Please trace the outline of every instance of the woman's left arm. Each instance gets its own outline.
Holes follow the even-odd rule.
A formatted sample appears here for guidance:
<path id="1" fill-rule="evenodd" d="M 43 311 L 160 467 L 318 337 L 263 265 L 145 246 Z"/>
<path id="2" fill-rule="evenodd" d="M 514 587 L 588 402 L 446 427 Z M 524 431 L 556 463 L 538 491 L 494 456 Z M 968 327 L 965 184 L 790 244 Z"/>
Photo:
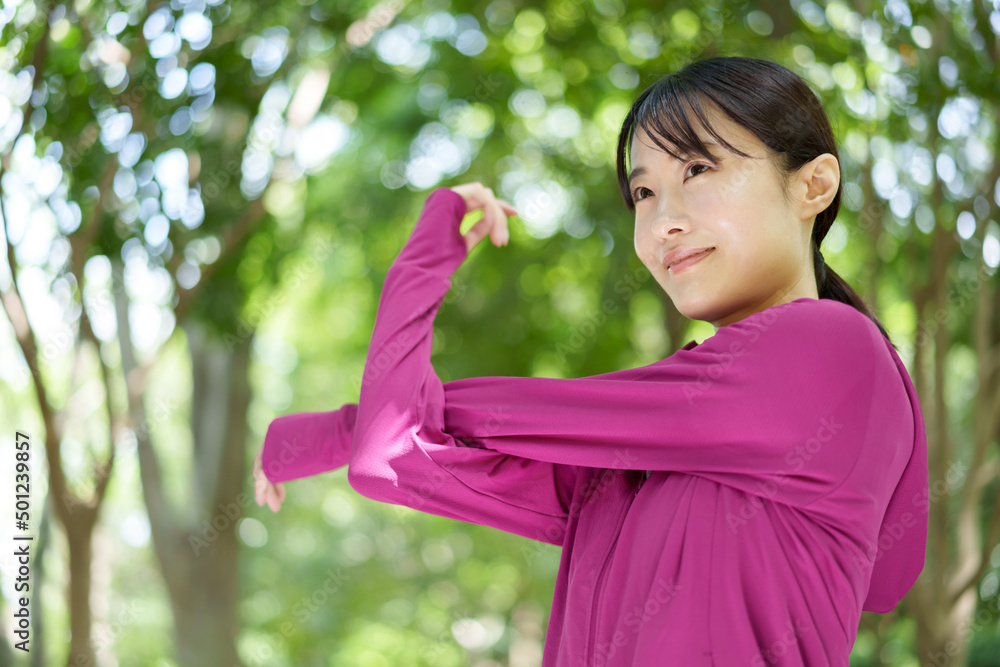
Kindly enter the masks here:
<path id="1" fill-rule="evenodd" d="M 440 382 L 429 361 L 434 317 L 451 283 L 450 276 L 468 254 L 459 226 L 466 209 L 461 196 L 446 187 L 431 193 L 423 215 L 386 277 L 362 384 L 348 478 L 358 491 L 378 494 L 414 479 L 399 480 L 396 469 L 418 474 L 427 458 L 440 462 L 463 453 L 455 441 L 531 460 L 565 466 L 688 472 L 799 507 L 817 500 L 842 484 L 865 453 L 863 465 L 887 468 L 909 457 L 914 437 L 900 426 L 913 425 L 911 408 L 892 360 L 885 354 L 878 330 L 851 306 L 828 300 L 799 300 L 774 306 L 721 328 L 702 344 L 646 366 L 583 378 L 486 377 Z"/>
<path id="2" fill-rule="evenodd" d="M 909 459 L 914 442 L 912 409 L 893 361 L 885 352 L 876 327 L 866 325 L 862 314 L 845 304 L 823 300 L 783 303 L 723 327 L 697 347 L 682 350 L 646 366 L 583 378 L 475 377 L 445 382 L 445 430 L 457 438 L 498 451 L 537 460 L 605 468 L 688 472 L 791 505 L 805 506 L 839 487 L 859 464 L 886 471 Z"/>
<path id="3" fill-rule="evenodd" d="M 506 454 L 460 442 L 444 430 L 444 389 L 430 362 L 434 316 L 450 286 L 450 276 L 466 256 L 471 242 L 497 230 L 483 224 L 470 230 L 474 237 L 462 236 L 459 226 L 467 208 L 463 197 L 450 188 L 439 188 L 429 195 L 417 225 L 389 271 L 384 282 L 358 401 L 347 480 L 357 492 L 373 499 L 498 529 L 561 546 L 572 510 L 572 497 L 583 468 L 572 464 L 555 464 Z M 503 236 L 493 235 L 494 243 L 504 244 Z"/>

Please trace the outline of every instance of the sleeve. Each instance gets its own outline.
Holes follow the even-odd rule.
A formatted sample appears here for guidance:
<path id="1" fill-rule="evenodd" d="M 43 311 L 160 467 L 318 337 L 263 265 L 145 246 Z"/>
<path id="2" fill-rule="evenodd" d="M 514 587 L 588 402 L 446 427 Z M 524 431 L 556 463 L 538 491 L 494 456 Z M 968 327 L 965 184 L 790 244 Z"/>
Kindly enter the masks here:
<path id="1" fill-rule="evenodd" d="M 875 362 L 878 341 L 858 310 L 836 302 L 804 298 L 767 308 L 721 328 L 701 344 L 644 367 L 582 378 L 480 377 L 455 380 L 445 384 L 445 429 L 454 437 L 498 451 L 540 461 L 603 468 L 672 471 L 694 474 L 790 505 L 803 506 L 822 498 L 847 478 L 858 461 L 870 427 L 879 416 L 873 403 L 873 374 L 885 370 Z"/>
<path id="2" fill-rule="evenodd" d="M 334 411 L 304 412 L 280 416 L 271 421 L 266 432 L 262 449 L 262 468 L 267 479 L 273 483 L 283 482 L 315 475 L 337 469 L 349 463 L 357 410 L 357 403 L 348 403 Z"/>
<path id="3" fill-rule="evenodd" d="M 459 225 L 467 209 L 461 195 L 445 187 L 431 192 L 412 234 L 388 272 L 383 287 L 360 390 L 347 474 L 351 487 L 366 497 L 450 518 L 489 526 L 544 542 L 562 545 L 580 467 L 570 462 L 558 464 L 498 452 L 458 441 L 444 429 L 444 387 L 430 363 L 434 317 L 451 285 L 450 277 L 468 253 Z M 346 437 L 333 442 L 320 435 L 313 439 L 314 447 L 328 447 L 342 453 Z M 466 423 L 464 431 L 475 431 L 476 425 Z"/>
<path id="4" fill-rule="evenodd" d="M 456 505 L 443 512 L 437 504 L 426 504 L 430 496 L 441 491 L 441 485 L 449 480 L 445 473 L 450 470 L 457 480 L 482 494 L 468 497 L 470 501 L 499 503 L 499 508 L 484 524 L 552 544 L 561 544 L 579 467 L 518 459 L 514 456 L 480 449 L 468 449 L 464 442 L 454 440 L 454 452 L 437 451 L 423 462 L 425 469 L 414 475 L 404 469 L 403 490 L 406 494 L 405 505 L 415 508 L 462 520 L 475 520 Z M 268 427 L 262 450 L 262 467 L 268 480 L 275 484 L 328 472 L 349 464 L 358 404 L 348 403 L 336 410 L 298 413 L 276 417 Z M 470 432 L 479 430 L 476 424 L 465 424 L 462 429 Z M 538 505 L 548 510 L 538 513 Z"/>
<path id="5" fill-rule="evenodd" d="M 863 363 L 871 338 L 849 311 L 810 299 L 776 306 L 723 328 L 703 343 L 648 366 L 574 379 L 491 376 L 460 379 L 443 383 L 443 438 L 451 445 L 473 449 L 450 451 L 438 448 L 419 460 L 429 466 L 421 475 L 429 481 L 441 473 L 437 466 L 447 466 L 475 488 L 488 489 L 497 497 L 512 494 L 504 483 L 504 466 L 544 474 L 544 483 L 556 486 L 550 513 L 558 514 L 573 491 L 576 465 L 599 468 L 675 470 L 699 475 L 787 503 L 805 505 L 833 490 L 851 472 L 872 419 L 871 370 Z M 345 465 L 350 458 L 357 404 L 346 404 L 338 411 L 287 415 L 273 420 L 265 438 L 263 466 L 272 483 L 317 474 Z M 475 476 L 469 469 L 473 459 L 484 462 L 496 474 Z M 414 504 L 429 493 L 433 484 L 410 490 Z M 531 504 L 531 497 L 523 496 L 513 501 L 521 507 Z M 808 341 L 813 352 L 796 352 Z M 519 458 L 549 465 L 537 466 Z"/>

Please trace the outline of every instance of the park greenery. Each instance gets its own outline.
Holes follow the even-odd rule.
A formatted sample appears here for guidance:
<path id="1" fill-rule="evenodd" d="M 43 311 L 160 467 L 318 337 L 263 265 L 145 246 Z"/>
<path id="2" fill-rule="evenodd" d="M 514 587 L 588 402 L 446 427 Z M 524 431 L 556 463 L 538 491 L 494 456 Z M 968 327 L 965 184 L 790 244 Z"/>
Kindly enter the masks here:
<path id="1" fill-rule="evenodd" d="M 13 525 L 13 434 L 30 433 L 33 548 L 31 655 L 13 649 L 14 565 L 3 557 L 0 665 L 528 666 L 539 665 L 560 550 L 552 545 L 360 497 L 342 469 L 290 483 L 279 514 L 254 504 L 250 464 L 273 417 L 294 412 L 333 410 L 356 400 L 382 282 L 432 189 L 478 180 L 518 208 L 507 247 L 481 243 L 458 271 L 434 327 L 434 366 L 442 380 L 483 375 L 578 377 L 651 363 L 713 329 L 680 316 L 634 255 L 633 224 L 615 181 L 614 152 L 623 117 L 640 91 L 689 62 L 717 55 L 741 55 L 777 61 L 801 75 L 823 101 L 837 138 L 844 192 L 841 212 L 822 247 L 827 262 L 865 297 L 895 341 L 922 398 L 930 456 L 930 527 L 925 571 L 895 612 L 862 615 L 851 665 L 1000 665 L 1000 303 L 996 270 L 1000 262 L 1000 5 L 994 0 L 759 0 L 660 3 L 634 0 L 382 0 L 4 0 L 0 12 L 0 359 L 0 408 L 4 526 Z"/>

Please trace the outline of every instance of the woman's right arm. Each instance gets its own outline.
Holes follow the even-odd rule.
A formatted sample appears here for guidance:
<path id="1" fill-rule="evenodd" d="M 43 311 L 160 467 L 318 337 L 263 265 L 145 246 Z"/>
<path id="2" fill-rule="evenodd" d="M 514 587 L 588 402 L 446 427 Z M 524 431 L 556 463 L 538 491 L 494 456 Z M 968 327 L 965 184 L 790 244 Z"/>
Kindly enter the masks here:
<path id="1" fill-rule="evenodd" d="M 348 403 L 333 411 L 303 412 L 280 416 L 272 420 L 267 430 L 261 452 L 262 470 L 268 482 L 275 484 L 310 476 L 337 469 L 349 463 L 358 404 Z"/>
<path id="2" fill-rule="evenodd" d="M 448 439 L 449 445 L 454 451 L 437 450 L 432 456 L 412 456 L 405 469 L 397 467 L 395 471 L 395 493 L 391 500 L 380 495 L 379 499 L 451 518 L 490 525 L 499 529 L 553 544 L 561 544 L 572 497 L 580 467 L 536 461 L 477 447 L 470 447 L 460 440 Z M 274 485 L 339 469 L 350 462 L 358 404 L 347 403 L 337 410 L 297 413 L 276 417 L 269 425 L 260 454 L 262 471 L 267 481 Z M 466 423 L 459 419 L 455 427 L 473 433 L 490 424 Z M 483 411 L 489 414 L 489 406 L 483 405 Z M 466 509 L 476 507 L 475 513 Z"/>
<path id="3" fill-rule="evenodd" d="M 449 275 L 468 253 L 467 237 L 460 235 L 459 224 L 466 211 L 465 199 L 453 190 L 442 187 L 430 194 L 413 235 L 386 276 L 358 403 L 349 403 L 334 411 L 299 413 L 276 418 L 269 426 L 261 456 L 263 472 L 272 484 L 329 471 L 349 462 L 348 479 L 353 488 L 366 497 L 446 517 L 492 527 L 548 543 L 562 545 L 579 473 L 584 469 L 575 465 L 543 462 L 489 450 L 478 443 L 472 447 L 444 432 L 444 389 L 429 361 L 433 317 L 450 285 Z M 465 424 L 469 432 L 479 431 L 478 424 Z"/>

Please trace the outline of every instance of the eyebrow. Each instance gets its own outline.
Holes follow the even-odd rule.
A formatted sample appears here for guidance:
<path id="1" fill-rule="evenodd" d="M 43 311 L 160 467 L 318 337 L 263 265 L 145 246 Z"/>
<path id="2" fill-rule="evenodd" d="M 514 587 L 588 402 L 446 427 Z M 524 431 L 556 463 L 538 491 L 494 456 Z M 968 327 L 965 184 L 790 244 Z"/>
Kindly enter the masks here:
<path id="1" fill-rule="evenodd" d="M 635 178 L 647 173 L 647 168 L 640 166 L 633 170 L 628 180 L 630 186 Z"/>
<path id="2" fill-rule="evenodd" d="M 631 173 L 628 179 L 628 182 L 630 186 L 635 178 L 636 178 L 649 172 L 644 166 L 639 166 L 634 169 Z M 703 144 L 707 146 L 720 146 L 717 142 L 707 139 L 702 141 Z"/>

